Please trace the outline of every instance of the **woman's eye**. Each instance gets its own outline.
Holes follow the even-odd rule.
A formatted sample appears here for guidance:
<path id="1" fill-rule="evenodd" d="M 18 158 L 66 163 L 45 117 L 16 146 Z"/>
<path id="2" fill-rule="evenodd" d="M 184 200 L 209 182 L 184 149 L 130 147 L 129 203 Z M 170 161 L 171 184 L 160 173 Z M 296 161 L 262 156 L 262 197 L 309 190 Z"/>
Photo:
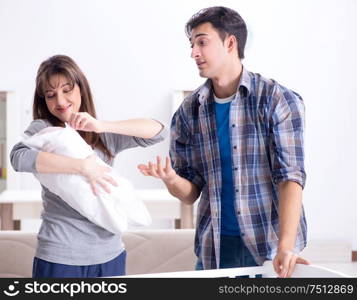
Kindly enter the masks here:
<path id="1" fill-rule="evenodd" d="M 67 88 L 63 90 L 64 93 L 68 93 L 72 91 L 74 89 L 72 88 Z"/>
<path id="2" fill-rule="evenodd" d="M 45 97 L 49 99 L 54 97 L 54 94 L 46 94 L 46 96 Z"/>

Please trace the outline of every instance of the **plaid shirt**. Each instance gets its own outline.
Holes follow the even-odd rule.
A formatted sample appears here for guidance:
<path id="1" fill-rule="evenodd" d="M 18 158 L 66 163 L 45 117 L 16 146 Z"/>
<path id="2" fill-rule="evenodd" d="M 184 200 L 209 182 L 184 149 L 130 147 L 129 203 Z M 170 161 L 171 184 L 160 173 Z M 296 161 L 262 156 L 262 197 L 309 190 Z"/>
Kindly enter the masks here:
<path id="1" fill-rule="evenodd" d="M 258 264 L 262 264 L 267 259 L 273 259 L 277 250 L 279 233 L 278 202 L 278 183 L 285 181 L 294 181 L 304 187 L 305 183 L 303 138 L 304 124 L 304 105 L 301 97 L 297 94 L 274 81 L 243 69 L 236 95 L 230 106 L 230 140 L 232 148 L 232 164 L 236 214 L 243 240 Z M 212 81 L 208 81 L 187 97 L 173 116 L 171 127 L 170 155 L 175 171 L 181 176 L 195 184 L 202 191 L 198 206 L 195 243 L 195 254 L 202 259 L 204 269 L 218 268 L 220 255 L 221 199 L 221 165 L 214 107 Z M 300 252 L 306 245 L 306 223 L 304 210 L 302 210 L 295 247 L 295 251 Z"/>

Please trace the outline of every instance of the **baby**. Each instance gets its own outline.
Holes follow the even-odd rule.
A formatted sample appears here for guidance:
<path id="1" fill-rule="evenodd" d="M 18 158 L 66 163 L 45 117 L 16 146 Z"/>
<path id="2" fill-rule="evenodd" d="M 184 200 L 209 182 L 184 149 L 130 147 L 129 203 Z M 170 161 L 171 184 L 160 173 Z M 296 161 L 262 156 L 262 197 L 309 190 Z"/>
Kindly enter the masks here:
<path id="1" fill-rule="evenodd" d="M 128 180 L 117 176 L 112 168 L 109 175 L 118 183 L 118 187 L 112 186 L 110 194 L 100 189 L 98 196 L 94 195 L 87 181 L 83 176 L 75 174 L 59 174 L 37 173 L 34 174 L 41 184 L 64 200 L 70 206 L 92 222 L 113 233 L 120 233 L 128 229 L 128 223 L 135 226 L 148 226 L 151 222 L 151 218 L 144 204 L 135 196 L 135 192 L 133 186 Z M 66 126 L 65 128 L 61 127 L 47 127 L 31 137 L 25 137 L 23 143 L 29 147 L 38 150 L 62 155 L 74 158 L 83 159 L 94 154 L 93 150 L 73 128 Z M 98 163 L 109 166 L 98 157 L 97 157 Z"/>

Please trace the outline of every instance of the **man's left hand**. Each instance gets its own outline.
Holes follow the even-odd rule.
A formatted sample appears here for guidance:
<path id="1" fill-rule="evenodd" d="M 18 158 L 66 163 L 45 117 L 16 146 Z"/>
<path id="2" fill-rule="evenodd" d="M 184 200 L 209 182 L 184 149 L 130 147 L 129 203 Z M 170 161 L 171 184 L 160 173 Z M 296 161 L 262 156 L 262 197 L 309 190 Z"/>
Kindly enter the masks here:
<path id="1" fill-rule="evenodd" d="M 277 273 L 279 277 L 285 278 L 286 277 L 291 277 L 292 274 L 294 270 L 296 264 L 304 264 L 308 266 L 309 262 L 291 251 L 282 250 L 278 250 L 278 251 L 273 261 L 273 265 L 276 273 Z"/>

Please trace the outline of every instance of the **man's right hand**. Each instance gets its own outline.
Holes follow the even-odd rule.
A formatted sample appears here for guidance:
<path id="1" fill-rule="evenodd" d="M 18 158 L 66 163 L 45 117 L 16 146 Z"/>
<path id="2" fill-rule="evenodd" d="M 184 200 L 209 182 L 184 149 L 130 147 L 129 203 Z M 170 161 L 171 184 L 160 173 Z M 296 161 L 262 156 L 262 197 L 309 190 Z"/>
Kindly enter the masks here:
<path id="1" fill-rule="evenodd" d="M 193 183 L 186 179 L 178 175 L 174 169 L 172 168 L 170 158 L 166 156 L 166 164 L 164 168 L 162 164 L 161 159 L 158 155 L 156 163 L 148 162 L 147 166 L 144 164 L 137 165 L 140 172 L 146 176 L 152 176 L 161 179 L 165 184 L 168 190 L 172 195 L 180 200 L 186 204 L 190 205 L 194 203 L 198 198 L 200 194 L 200 190 Z"/>
<path id="2" fill-rule="evenodd" d="M 152 176 L 163 180 L 165 184 L 169 184 L 169 185 L 173 183 L 177 177 L 177 175 L 174 169 L 172 168 L 170 158 L 166 156 L 166 163 L 165 168 L 162 164 L 160 156 L 157 156 L 157 160 L 156 163 L 148 162 L 148 164 L 147 165 L 143 164 L 138 165 L 138 170 L 139 168 L 140 172 L 146 176 Z"/>

